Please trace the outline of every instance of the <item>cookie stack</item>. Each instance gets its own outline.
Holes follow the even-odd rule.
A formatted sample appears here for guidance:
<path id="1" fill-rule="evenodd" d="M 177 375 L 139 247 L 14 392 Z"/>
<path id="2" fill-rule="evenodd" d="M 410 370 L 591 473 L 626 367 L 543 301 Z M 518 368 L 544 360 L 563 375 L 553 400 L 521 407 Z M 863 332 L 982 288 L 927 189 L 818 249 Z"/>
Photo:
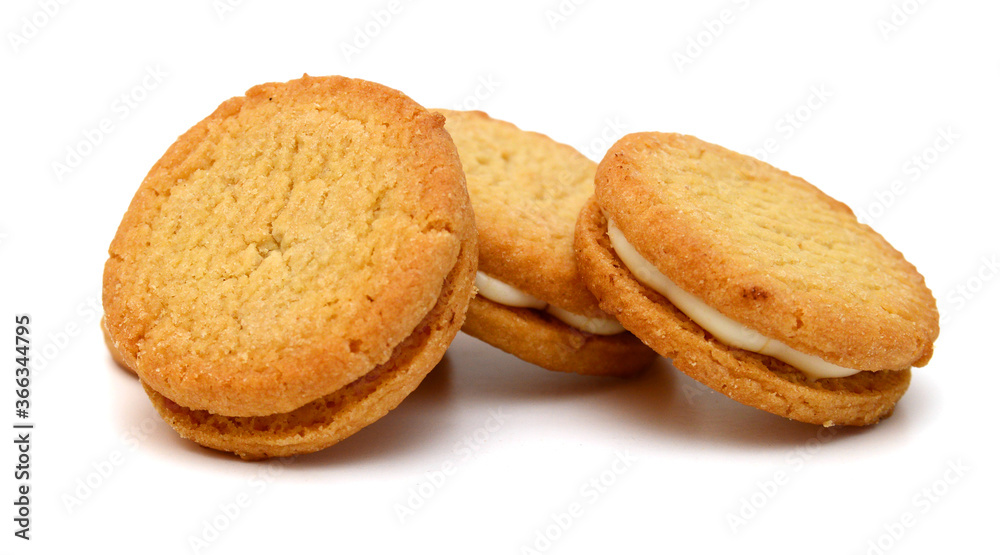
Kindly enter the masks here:
<path id="1" fill-rule="evenodd" d="M 919 273 L 877 233 L 859 223 L 848 208 L 807 183 L 756 160 L 686 136 L 642 132 L 624 137 L 598 166 L 570 147 L 477 112 L 431 112 L 396 90 L 357 79 L 306 76 L 294 81 L 261 85 L 225 103 L 179 138 L 153 167 L 137 191 L 108 252 L 103 291 L 106 339 L 115 359 L 138 374 L 157 412 L 185 438 L 250 459 L 308 453 L 330 446 L 386 414 L 406 397 L 439 361 L 459 329 L 550 371 L 627 376 L 642 370 L 658 354 L 671 358 L 678 369 L 738 401 L 796 420 L 826 425 L 866 425 L 888 416 L 910 381 L 910 367 L 927 364 L 938 329 L 935 302 Z"/>
<path id="2" fill-rule="evenodd" d="M 138 374 L 157 411 L 182 435 L 211 448 L 231 451 L 249 459 L 310 452 L 327 447 L 386 414 L 408 395 L 439 360 L 462 324 L 473 289 L 477 260 L 474 220 L 458 155 L 439 115 L 431 113 L 401 93 L 373 83 L 350 79 L 305 77 L 288 83 L 260 85 L 229 101 L 180 137 L 147 175 L 127 211 L 111 246 L 103 277 L 106 328 L 121 359 Z"/>
<path id="3" fill-rule="evenodd" d="M 573 239 L 577 217 L 585 202 L 593 195 L 596 164 L 568 145 L 558 143 L 543 135 L 524 131 L 509 123 L 493 119 L 481 112 L 440 111 L 447 117 L 445 127 L 456 143 L 462 161 L 479 233 L 479 269 L 476 279 L 478 294 L 471 302 L 463 331 L 529 362 L 551 370 L 596 375 L 631 375 L 643 369 L 656 354 L 599 307 L 597 299 L 588 290 L 576 266 Z"/>

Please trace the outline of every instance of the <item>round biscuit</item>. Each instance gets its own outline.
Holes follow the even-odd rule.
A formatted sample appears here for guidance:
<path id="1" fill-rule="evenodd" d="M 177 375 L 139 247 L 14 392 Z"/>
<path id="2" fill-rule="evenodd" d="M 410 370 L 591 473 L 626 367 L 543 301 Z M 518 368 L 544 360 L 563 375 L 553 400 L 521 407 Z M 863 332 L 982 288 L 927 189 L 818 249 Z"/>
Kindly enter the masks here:
<path id="1" fill-rule="evenodd" d="M 555 306 L 583 316 L 602 317 L 597 302 L 580 279 L 573 255 L 573 231 L 577 216 L 584 203 L 593 193 L 596 164 L 573 148 L 539 133 L 525 131 L 510 123 L 492 118 L 483 112 L 439 110 L 446 118 L 445 127 L 454 140 L 459 152 L 476 218 L 479 235 L 479 267 L 482 272 Z"/>
<path id="2" fill-rule="evenodd" d="M 442 358 L 447 348 L 462 325 L 473 290 L 473 280 L 476 269 L 476 249 L 473 233 L 468 233 L 460 257 L 448 278 L 438 302 L 409 337 L 397 346 L 389 360 L 347 386 L 287 413 L 253 417 L 227 417 L 200 410 L 191 410 L 176 404 L 145 384 L 145 390 L 159 414 L 182 436 L 210 448 L 234 453 L 247 460 L 311 453 L 331 446 L 385 415 L 411 393 Z"/>
<path id="3" fill-rule="evenodd" d="M 596 200 L 592 199 L 584 208 L 577 225 L 575 247 L 582 274 L 593 292 L 599 299 L 603 310 L 613 315 L 628 329 L 663 356 L 669 358 L 678 370 L 739 402 L 791 419 L 819 425 L 869 425 L 889 416 L 910 383 L 911 370 L 863 372 L 847 377 L 811 381 L 801 372 L 774 358 L 730 347 L 720 342 L 691 320 L 661 295 L 636 280 L 615 253 L 607 235 L 607 221 Z"/>
<path id="4" fill-rule="evenodd" d="M 304 77 L 290 82 L 262 84 L 227 102 L 180 137 L 151 169 L 131 202 L 110 248 L 104 274 L 103 299 L 108 329 L 126 364 L 137 372 L 148 387 L 183 407 L 231 416 L 259 416 L 289 412 L 351 384 L 385 362 L 436 304 L 446 277 L 456 264 L 462 238 L 472 219 L 457 151 L 444 128 L 444 117 L 429 112 L 398 91 L 371 82 L 340 77 Z"/>
<path id="5" fill-rule="evenodd" d="M 625 136 L 611 148 L 596 170 L 596 195 L 598 203 L 638 252 L 681 288 L 733 320 L 797 350 L 848 368 L 871 371 L 902 370 L 924 365 L 930 359 L 939 329 L 936 303 L 921 274 L 877 232 L 859 222 L 851 210 L 802 179 L 763 162 L 689 136 L 663 133 L 636 133 Z"/>
<path id="6" fill-rule="evenodd" d="M 550 370 L 588 375 L 618 376 L 622 377 L 636 374 L 649 365 L 657 355 L 629 332 L 612 335 L 598 335 L 581 332 L 546 313 L 526 308 L 508 307 L 476 295 L 470 304 L 464 332 L 506 352 L 514 354 L 523 360 Z"/>
<path id="7" fill-rule="evenodd" d="M 525 131 L 510 123 L 492 118 L 483 112 L 439 110 L 447 117 L 445 127 L 457 145 L 475 212 L 479 238 L 479 267 L 482 272 L 559 308 L 588 317 L 607 318 L 582 281 L 573 255 L 573 235 L 576 219 L 584 202 L 593 194 L 596 164 L 574 149 L 539 133 Z M 587 374 L 624 375 L 635 373 L 656 355 L 627 332 L 603 337 L 581 332 L 538 310 L 505 307 L 479 296 L 472 302 L 464 331 L 519 358 L 551 370 Z"/>

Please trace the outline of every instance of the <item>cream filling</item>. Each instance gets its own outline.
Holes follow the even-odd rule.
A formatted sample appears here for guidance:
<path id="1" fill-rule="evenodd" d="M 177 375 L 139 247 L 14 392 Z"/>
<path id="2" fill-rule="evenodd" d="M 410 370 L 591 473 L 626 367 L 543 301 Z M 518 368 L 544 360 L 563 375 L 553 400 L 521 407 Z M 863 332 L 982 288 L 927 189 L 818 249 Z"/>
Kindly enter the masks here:
<path id="1" fill-rule="evenodd" d="M 613 319 L 593 318 L 577 314 L 549 304 L 512 286 L 494 278 L 482 272 L 477 272 L 475 282 L 480 294 L 490 300 L 505 306 L 530 308 L 545 311 L 573 328 L 596 335 L 612 335 L 624 332 L 625 328 Z"/>
<path id="2" fill-rule="evenodd" d="M 664 296 L 683 313 L 726 345 L 774 357 L 800 370 L 810 379 L 835 378 L 850 376 L 861 371 L 832 364 L 817 356 L 800 352 L 777 340 L 769 338 L 725 316 L 695 296 L 676 285 L 640 254 L 625 238 L 613 221 L 608 218 L 608 236 L 616 253 L 636 279 Z"/>

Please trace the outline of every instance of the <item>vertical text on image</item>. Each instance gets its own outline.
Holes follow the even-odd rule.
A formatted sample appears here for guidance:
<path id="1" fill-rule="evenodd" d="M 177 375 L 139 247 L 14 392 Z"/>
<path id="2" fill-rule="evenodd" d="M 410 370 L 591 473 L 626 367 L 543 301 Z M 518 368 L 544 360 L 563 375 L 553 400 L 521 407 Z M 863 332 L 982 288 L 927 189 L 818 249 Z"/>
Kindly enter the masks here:
<path id="1" fill-rule="evenodd" d="M 16 314 L 14 320 L 14 328 L 15 369 L 14 373 L 15 393 L 15 419 L 13 425 L 14 438 L 13 443 L 16 448 L 16 456 L 14 470 L 16 485 L 13 505 L 14 509 L 15 537 L 30 541 L 31 507 L 31 485 L 32 439 L 33 423 L 28 421 L 31 404 L 31 317 L 27 314 Z"/>

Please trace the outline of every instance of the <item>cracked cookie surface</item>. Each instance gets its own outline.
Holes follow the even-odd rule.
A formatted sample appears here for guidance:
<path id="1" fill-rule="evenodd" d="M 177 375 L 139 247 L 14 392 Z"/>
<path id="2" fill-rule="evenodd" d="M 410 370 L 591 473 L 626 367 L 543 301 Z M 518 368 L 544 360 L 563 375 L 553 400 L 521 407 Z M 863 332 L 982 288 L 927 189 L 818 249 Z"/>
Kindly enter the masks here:
<path id="1" fill-rule="evenodd" d="M 148 387 L 184 407 L 231 416 L 259 416 L 290 411 L 348 385 L 385 362 L 433 308 L 470 232 L 471 216 L 460 163 L 441 116 L 427 111 L 400 92 L 372 83 L 343 77 L 305 77 L 291 82 L 262 84 L 227 102 L 179 138 L 151 170 L 137 191 L 112 243 L 105 268 L 103 296 L 108 331 L 120 355 Z"/>
<path id="2" fill-rule="evenodd" d="M 479 232 L 480 271 L 555 306 L 585 316 L 602 317 L 597 302 L 580 279 L 573 255 L 573 230 L 577 215 L 585 202 L 593 193 L 596 164 L 575 149 L 538 133 L 523 130 L 511 123 L 492 118 L 483 112 L 436 110 L 447 117 L 446 126 L 460 153 Z"/>
<path id="3" fill-rule="evenodd" d="M 146 385 L 145 390 L 158 413 L 182 436 L 210 448 L 232 452 L 246 460 L 309 453 L 331 446 L 385 415 L 415 389 L 426 375 L 438 362 L 463 323 L 473 287 L 473 279 L 476 269 L 476 251 L 474 242 L 466 240 L 458 261 L 446 280 L 438 302 L 413 332 L 396 347 L 390 359 L 348 385 L 289 412 L 250 417 L 221 416 L 204 410 L 192 410 L 174 403 Z"/>

